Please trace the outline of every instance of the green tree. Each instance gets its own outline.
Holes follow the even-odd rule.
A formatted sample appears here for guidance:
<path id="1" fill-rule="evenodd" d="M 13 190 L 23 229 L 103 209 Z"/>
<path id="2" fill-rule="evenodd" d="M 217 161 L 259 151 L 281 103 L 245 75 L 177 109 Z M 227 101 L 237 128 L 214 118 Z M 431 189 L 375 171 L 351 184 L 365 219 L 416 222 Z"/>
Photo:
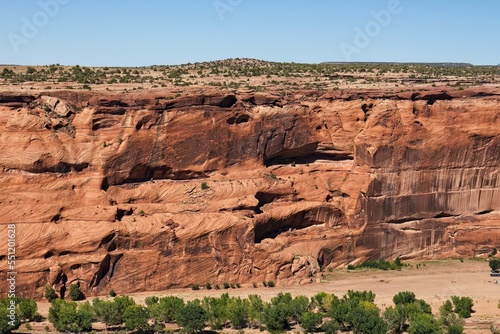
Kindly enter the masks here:
<path id="1" fill-rule="evenodd" d="M 71 299 L 71 300 L 76 301 L 84 299 L 84 296 L 80 289 L 79 285 L 77 284 L 70 284 L 70 288 L 69 295 Z"/>
<path id="2" fill-rule="evenodd" d="M 33 320 L 37 314 L 37 302 L 31 299 L 26 299 L 22 298 L 24 299 L 20 299 L 17 305 L 18 311 L 18 315 L 20 320 Z"/>
<path id="3" fill-rule="evenodd" d="M 75 302 L 69 302 L 58 299 L 53 301 L 52 305 L 49 309 L 49 320 L 59 332 L 69 332 L 78 333 L 92 330 L 92 324 L 93 316 L 91 312 L 90 303 L 85 303 L 88 305 L 78 307 Z"/>
<path id="4" fill-rule="evenodd" d="M 379 310 L 376 305 L 371 302 L 367 301 L 361 301 L 351 309 L 351 313 L 349 315 L 350 322 L 352 329 L 355 334 L 385 334 L 387 331 L 387 325 L 385 321 L 379 316 Z"/>
<path id="5" fill-rule="evenodd" d="M 408 334 L 438 334 L 442 333 L 442 329 L 440 327 L 438 323 L 431 314 L 419 313 L 412 319 L 410 325 L 408 329 Z"/>
<path id="6" fill-rule="evenodd" d="M 464 327 L 465 322 L 463 318 L 461 318 L 455 313 L 449 313 L 441 316 L 440 321 L 445 328 L 445 331 L 449 334 L 459 334 L 463 333 Z"/>
<path id="7" fill-rule="evenodd" d="M 458 314 L 459 316 L 463 318 L 467 318 L 471 317 L 471 313 L 473 312 L 472 308 L 474 304 L 472 299 L 469 297 L 464 297 L 452 296 L 451 298 L 454 305 L 454 312 Z"/>
<path id="8" fill-rule="evenodd" d="M 321 330 L 327 334 L 333 334 L 338 333 L 338 332 L 341 328 L 341 326 L 334 320 L 328 320 L 321 326 Z"/>
<path id="9" fill-rule="evenodd" d="M 227 311 L 228 317 L 231 322 L 233 328 L 237 329 L 241 329 L 247 326 L 249 319 L 248 311 L 249 307 L 249 301 L 239 298 L 232 298 L 227 305 Z"/>
<path id="10" fill-rule="evenodd" d="M 428 314 L 432 314 L 432 310 L 430 305 L 423 300 L 422 299 L 418 299 L 413 302 L 413 303 L 405 305 L 407 310 L 408 317 L 410 320 L 416 315 L 422 313 Z"/>
<path id="11" fill-rule="evenodd" d="M 383 317 L 388 325 L 388 329 L 392 332 L 397 333 L 401 333 L 405 331 L 407 327 L 408 317 L 408 312 L 407 308 L 405 304 L 399 304 L 394 307 L 387 307 L 383 314 Z"/>
<path id="12" fill-rule="evenodd" d="M 180 309 L 184 308 L 184 300 L 178 297 L 170 296 L 160 298 L 159 302 L 158 313 L 156 319 L 160 321 L 165 323 L 169 323 L 174 322 Z"/>
<path id="13" fill-rule="evenodd" d="M 264 302 L 263 302 L 261 297 L 257 295 L 250 295 L 248 296 L 249 304 L 248 312 L 249 318 L 249 323 L 250 327 L 258 327 L 264 323 Z"/>
<path id="14" fill-rule="evenodd" d="M 323 318 L 321 314 L 310 311 L 306 311 L 301 315 L 300 319 L 300 323 L 303 328 L 307 333 L 311 333 L 315 332 L 318 328 L 319 324 L 320 326 Z"/>
<path id="15" fill-rule="evenodd" d="M 489 263 L 489 265 L 492 271 L 494 272 L 498 272 L 500 269 L 500 259 L 496 258 L 490 258 Z"/>
<path id="16" fill-rule="evenodd" d="M 44 294 L 45 298 L 50 302 L 51 302 L 57 298 L 58 298 L 57 294 L 56 294 L 55 290 L 52 286 L 48 285 L 45 286 Z"/>
<path id="17" fill-rule="evenodd" d="M 123 324 L 125 320 L 124 319 L 123 315 L 126 309 L 130 306 L 135 304 L 134 300 L 127 296 L 119 296 L 115 297 L 113 301 L 104 301 L 97 298 L 93 300 L 93 306 L 96 316 L 99 321 L 104 322 L 108 326 L 115 326 Z"/>
<path id="18" fill-rule="evenodd" d="M 89 330 L 91 330 L 92 326 L 92 324 L 96 319 L 95 313 L 93 307 L 88 301 L 78 306 L 78 311 L 79 321 L 80 325 L 84 331 Z"/>
<path id="19" fill-rule="evenodd" d="M 395 295 L 394 294 L 393 301 L 395 305 L 402 304 L 409 304 L 413 303 L 416 299 L 416 297 L 414 293 L 409 291 L 403 291 L 405 292 L 400 292 Z"/>
<path id="20" fill-rule="evenodd" d="M 288 326 L 288 317 L 290 313 L 290 309 L 289 305 L 283 302 L 273 303 L 266 305 L 264 312 L 264 316 L 266 328 L 270 331 L 280 331 L 286 329 Z"/>
<path id="21" fill-rule="evenodd" d="M 146 308 L 140 305 L 132 305 L 127 307 L 123 315 L 125 322 L 125 328 L 130 331 L 136 330 L 134 331 L 142 332 L 149 328 L 148 321 L 148 313 Z"/>
<path id="22" fill-rule="evenodd" d="M 146 306 L 155 305 L 153 304 L 158 304 L 159 302 L 159 298 L 156 296 L 149 296 L 145 298 L 145 302 Z"/>
<path id="23" fill-rule="evenodd" d="M 358 291 L 348 290 L 346 296 L 344 297 L 353 300 L 362 301 L 366 301 L 372 303 L 374 302 L 376 295 L 371 291 Z"/>
<path id="24" fill-rule="evenodd" d="M 290 314 L 292 319 L 298 322 L 300 322 L 300 320 L 302 316 L 305 312 L 309 310 L 309 299 L 305 296 L 296 296 L 292 301 L 290 304 Z"/>
<path id="25" fill-rule="evenodd" d="M 453 313 L 453 306 L 451 301 L 450 300 L 446 300 L 440 308 L 439 310 L 440 312 L 441 317 L 445 317 L 452 313 Z"/>
<path id="26" fill-rule="evenodd" d="M 212 330 L 220 330 L 228 319 L 228 310 L 229 296 L 227 293 L 223 293 L 220 298 L 206 297 L 202 300 L 201 304 L 207 315 L 208 324 Z"/>
<path id="27" fill-rule="evenodd" d="M 0 299 L 0 333 L 9 334 L 20 326 L 19 316 L 15 312 L 16 307 L 11 305 L 11 299 L 5 298 Z M 11 308 L 14 313 L 15 314 L 11 314 Z"/>
<path id="28" fill-rule="evenodd" d="M 183 308 L 179 310 L 177 321 L 178 325 L 182 327 L 184 332 L 192 334 L 202 331 L 208 318 L 206 311 L 202 308 L 198 301 L 193 301 L 187 303 Z"/>

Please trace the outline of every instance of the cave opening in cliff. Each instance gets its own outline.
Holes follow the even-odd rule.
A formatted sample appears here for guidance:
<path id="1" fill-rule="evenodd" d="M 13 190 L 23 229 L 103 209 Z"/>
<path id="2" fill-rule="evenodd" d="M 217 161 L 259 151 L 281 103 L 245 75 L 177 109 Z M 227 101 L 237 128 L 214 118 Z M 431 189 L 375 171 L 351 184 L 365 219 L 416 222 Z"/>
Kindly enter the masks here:
<path id="1" fill-rule="evenodd" d="M 354 161 L 354 158 L 352 154 L 337 153 L 339 154 L 319 153 L 313 153 L 308 155 L 300 156 L 280 156 L 265 160 L 266 167 L 269 167 L 277 165 L 298 164 L 311 164 L 321 162 L 321 161 L 326 162 Z"/>
<path id="2" fill-rule="evenodd" d="M 265 205 L 273 202 L 278 199 L 282 197 L 284 195 L 277 193 L 266 192 L 262 192 L 258 191 L 254 196 L 258 201 L 258 205 L 254 208 L 254 213 L 259 214 L 263 213 L 262 208 Z"/>
<path id="3" fill-rule="evenodd" d="M 132 183 L 140 183 L 155 180 L 162 180 L 166 179 L 173 180 L 188 180 L 202 178 L 206 178 L 207 174 L 204 172 L 200 172 L 188 170 L 175 170 L 168 166 L 156 166 L 154 167 L 142 164 L 140 164 L 133 167 L 130 171 L 128 177 L 124 179 L 121 183 L 123 184 Z"/>
<path id="4" fill-rule="evenodd" d="M 250 120 L 250 116 L 246 114 L 241 114 L 243 115 L 237 115 L 228 119 L 226 122 L 230 125 L 246 123 Z"/>
<path id="5" fill-rule="evenodd" d="M 329 207 L 320 207 L 312 209 L 297 212 L 284 217 L 268 217 L 256 222 L 254 229 L 254 242 L 258 244 L 262 242 L 262 240 L 270 238 L 273 239 L 284 233 L 291 232 L 295 230 L 302 230 L 313 226 L 334 225 L 343 220 L 344 216 L 340 210 Z"/>

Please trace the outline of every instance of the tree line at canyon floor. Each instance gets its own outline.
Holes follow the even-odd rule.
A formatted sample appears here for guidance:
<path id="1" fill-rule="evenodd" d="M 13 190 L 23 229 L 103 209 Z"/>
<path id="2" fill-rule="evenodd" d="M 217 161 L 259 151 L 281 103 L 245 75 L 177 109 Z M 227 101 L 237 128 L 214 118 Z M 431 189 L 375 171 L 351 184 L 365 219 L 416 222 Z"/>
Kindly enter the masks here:
<path id="1" fill-rule="evenodd" d="M 471 298 L 454 296 L 443 303 L 439 310 L 439 315 L 434 315 L 430 306 L 426 301 L 417 298 L 413 292 L 406 291 L 396 294 L 393 298 L 394 305 L 382 311 L 375 305 L 375 294 L 370 291 L 349 291 L 341 298 L 334 295 L 322 292 L 310 298 L 300 295 L 293 298 L 290 293 L 279 293 L 268 302 L 262 300 L 259 295 L 250 295 L 246 298 L 230 297 L 228 293 L 224 293 L 219 297 L 206 297 L 186 302 L 179 297 L 171 296 L 159 298 L 155 296 L 146 297 L 145 305 L 137 304 L 130 296 L 116 296 L 112 299 L 106 300 L 98 298 L 81 303 L 59 299 L 48 287 L 45 294 L 52 299 L 48 319 L 58 332 L 91 332 L 93 323 L 98 322 L 102 323 L 107 331 L 128 331 L 140 333 L 154 333 L 180 331 L 187 333 L 198 333 L 208 328 L 217 331 L 231 328 L 242 331 L 247 328 L 265 330 L 272 333 L 301 328 L 305 333 L 324 332 L 328 334 L 340 332 L 368 333 L 398 333 L 407 332 L 412 334 L 435 333 L 464 333 L 464 318 L 470 317 L 473 310 L 473 302 Z M 22 322 L 29 331 L 33 321 L 39 322 L 43 320 L 37 309 L 37 304 L 34 300 L 21 298 L 16 300 L 15 313 L 15 324 L 9 323 L 9 299 L 0 299 L 0 333 L 9 333 L 20 327 Z M 77 297 L 76 293 L 70 297 Z M 47 325 L 46 330 L 51 331 Z"/>
<path id="2" fill-rule="evenodd" d="M 473 300 L 469 297 L 453 296 L 442 304 L 437 314 L 433 314 L 431 307 L 426 301 L 417 298 L 413 292 L 407 291 L 400 292 L 393 296 L 393 305 L 382 311 L 375 303 L 375 294 L 371 291 L 357 291 L 349 290 L 341 299 L 333 294 L 322 292 L 310 298 L 301 295 L 294 297 L 289 293 L 278 293 L 269 302 L 265 301 L 258 294 L 250 294 L 247 298 L 231 297 L 227 292 L 218 297 L 206 297 L 186 302 L 181 298 L 173 296 L 162 297 L 150 296 L 145 299 L 145 305 L 137 304 L 130 296 L 117 296 L 114 290 L 110 290 L 110 298 L 104 299 L 96 298 L 91 301 L 77 303 L 76 301 L 85 299 L 78 285 L 71 283 L 68 295 L 72 301 L 61 299 L 50 285 L 46 286 L 44 295 L 51 303 L 47 318 L 58 332 L 92 332 L 94 323 L 98 322 L 105 326 L 106 331 L 146 333 L 169 333 L 178 331 L 190 334 L 201 332 L 207 329 L 214 331 L 230 329 L 241 331 L 248 329 L 266 330 L 273 333 L 302 329 L 306 333 L 323 332 L 327 334 L 350 332 L 357 334 L 401 333 L 420 334 L 442 333 L 455 334 L 464 333 L 464 318 L 469 318 L 473 312 Z M 9 333 L 18 329 L 24 323 L 26 330 L 31 330 L 31 323 L 43 321 L 35 300 L 24 298 L 2 298 L 0 302 L 0 334 Z M 382 260 L 369 262 L 357 267 L 364 268 L 394 269 L 405 265 L 397 259 L 393 264 Z M 490 255 L 489 264 L 493 274 L 500 271 L 500 259 L 495 257 L 496 251 Z M 265 281 L 262 286 L 271 288 L 275 286 L 273 281 Z M 224 289 L 240 287 L 232 284 L 223 284 Z M 500 329 L 491 326 L 492 334 L 500 333 Z M 217 287 L 207 283 L 203 287 L 208 290 Z M 192 290 L 198 290 L 201 286 L 193 285 Z M 47 325 L 45 331 L 52 330 Z"/>

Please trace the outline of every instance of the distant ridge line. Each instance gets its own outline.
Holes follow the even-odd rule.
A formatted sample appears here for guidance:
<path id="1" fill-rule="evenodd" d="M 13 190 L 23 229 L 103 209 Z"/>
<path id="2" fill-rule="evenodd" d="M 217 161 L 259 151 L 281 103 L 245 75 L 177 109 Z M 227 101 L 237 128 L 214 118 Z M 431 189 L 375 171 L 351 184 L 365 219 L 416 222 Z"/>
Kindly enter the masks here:
<path id="1" fill-rule="evenodd" d="M 334 62 L 323 62 L 319 64 L 329 65 L 348 64 L 361 65 L 365 64 L 376 65 L 417 65 L 440 66 L 458 67 L 471 66 L 475 66 L 474 64 L 468 63 L 441 62 L 347 62 L 338 61 Z"/>

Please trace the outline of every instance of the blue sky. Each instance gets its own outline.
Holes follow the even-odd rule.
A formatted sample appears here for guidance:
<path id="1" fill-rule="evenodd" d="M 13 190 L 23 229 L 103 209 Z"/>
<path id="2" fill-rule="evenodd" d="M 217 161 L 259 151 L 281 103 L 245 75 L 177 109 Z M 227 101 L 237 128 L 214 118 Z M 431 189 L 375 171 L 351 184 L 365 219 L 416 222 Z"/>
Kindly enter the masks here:
<path id="1" fill-rule="evenodd" d="M 230 58 L 255 58 L 273 61 L 316 63 L 326 61 L 463 62 L 478 64 L 500 64 L 500 1 L 495 0 L 311 0 L 56 0 L 0 0 L 0 63 L 40 65 L 59 63 L 65 65 L 104 66 L 141 66 L 157 64 L 174 64 Z"/>

